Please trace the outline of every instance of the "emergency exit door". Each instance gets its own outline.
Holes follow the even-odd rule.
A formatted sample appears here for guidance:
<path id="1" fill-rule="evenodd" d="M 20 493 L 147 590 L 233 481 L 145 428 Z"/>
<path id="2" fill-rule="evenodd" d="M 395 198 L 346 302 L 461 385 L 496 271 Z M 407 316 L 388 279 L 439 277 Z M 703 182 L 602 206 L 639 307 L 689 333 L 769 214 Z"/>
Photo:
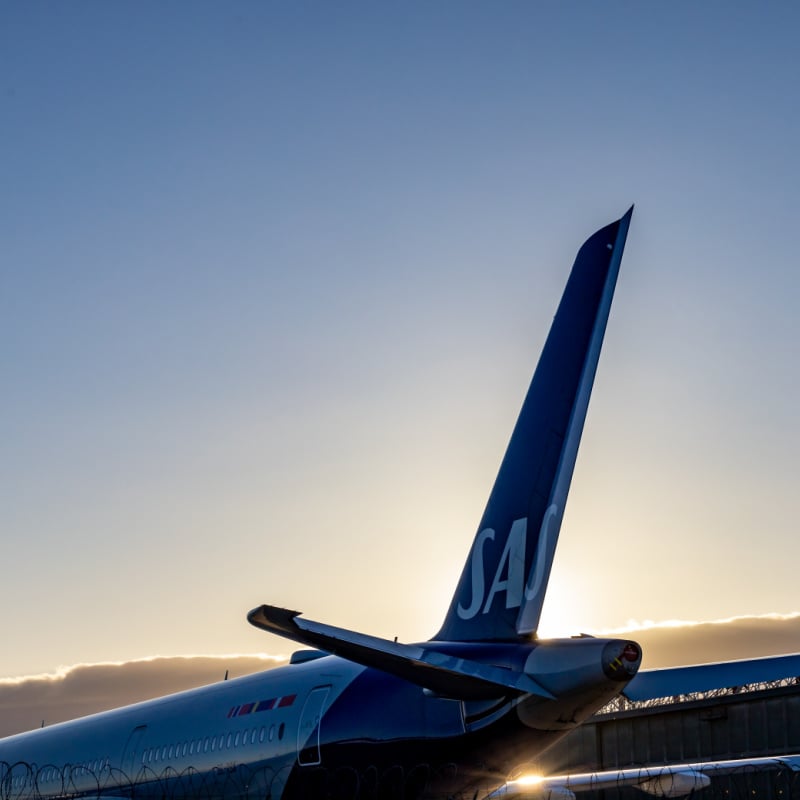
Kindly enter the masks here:
<path id="1" fill-rule="evenodd" d="M 304 766 L 318 765 L 321 761 L 320 750 L 320 724 L 325 709 L 325 705 L 331 686 L 318 686 L 311 690 L 306 700 L 299 720 L 297 748 L 299 765 Z"/>

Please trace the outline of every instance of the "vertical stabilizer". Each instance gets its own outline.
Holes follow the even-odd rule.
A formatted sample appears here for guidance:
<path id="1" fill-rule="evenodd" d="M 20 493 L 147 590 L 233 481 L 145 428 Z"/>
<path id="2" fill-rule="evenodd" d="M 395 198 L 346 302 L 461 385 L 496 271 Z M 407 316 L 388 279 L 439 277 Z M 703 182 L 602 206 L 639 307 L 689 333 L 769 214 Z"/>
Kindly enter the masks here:
<path id="1" fill-rule="evenodd" d="M 436 639 L 446 641 L 478 641 L 511 640 L 536 634 L 564 510 L 633 207 L 621 219 L 596 232 L 580 248 L 498 474 L 446 619 Z"/>

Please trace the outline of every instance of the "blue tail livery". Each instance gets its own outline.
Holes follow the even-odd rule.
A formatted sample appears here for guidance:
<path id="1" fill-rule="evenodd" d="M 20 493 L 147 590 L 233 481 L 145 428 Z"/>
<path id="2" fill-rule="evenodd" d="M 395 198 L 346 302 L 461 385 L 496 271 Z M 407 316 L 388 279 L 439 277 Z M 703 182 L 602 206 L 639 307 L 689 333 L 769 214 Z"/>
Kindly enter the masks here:
<path id="1" fill-rule="evenodd" d="M 599 230 L 580 248 L 519 416 L 445 621 L 436 639 L 447 641 L 512 641 L 536 633 L 599 356 L 633 208 L 619 220 Z"/>

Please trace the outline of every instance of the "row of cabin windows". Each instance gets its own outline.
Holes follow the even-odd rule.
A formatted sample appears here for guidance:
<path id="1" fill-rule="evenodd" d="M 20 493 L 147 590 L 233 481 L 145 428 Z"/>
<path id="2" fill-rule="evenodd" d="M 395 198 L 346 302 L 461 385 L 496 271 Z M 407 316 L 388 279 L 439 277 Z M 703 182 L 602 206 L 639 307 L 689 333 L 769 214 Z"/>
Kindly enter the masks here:
<path id="1" fill-rule="evenodd" d="M 96 775 L 101 771 L 109 767 L 109 758 L 103 758 L 75 765 L 69 765 L 63 768 L 51 767 L 44 767 L 37 773 L 35 779 L 38 784 L 56 781 L 60 782 L 87 775 Z M 11 789 L 18 789 L 33 782 L 33 775 L 29 772 L 11 777 Z"/>
<path id="2" fill-rule="evenodd" d="M 268 729 L 264 726 L 241 732 L 231 733 L 195 740 L 148 749 L 143 752 L 141 762 L 147 764 L 205 753 L 274 741 L 277 727 L 273 724 Z M 68 780 L 90 775 L 96 777 L 104 769 L 109 768 L 109 758 L 104 758 L 62 768 L 46 767 L 36 775 L 37 783 Z M 11 777 L 11 789 L 16 790 L 32 783 L 32 774 L 27 772 Z M 277 740 L 282 740 L 285 733 L 285 723 L 281 723 L 277 728 Z"/>
<path id="3" fill-rule="evenodd" d="M 143 751 L 141 759 L 141 764 L 149 764 L 181 758 L 190 757 L 196 754 L 212 752 L 273 741 L 276 734 L 276 727 L 273 723 L 268 729 L 264 726 L 241 732 L 222 734 L 181 743 L 149 748 Z M 285 723 L 281 723 L 277 728 L 277 734 L 278 740 L 282 740 L 285 732 Z"/>

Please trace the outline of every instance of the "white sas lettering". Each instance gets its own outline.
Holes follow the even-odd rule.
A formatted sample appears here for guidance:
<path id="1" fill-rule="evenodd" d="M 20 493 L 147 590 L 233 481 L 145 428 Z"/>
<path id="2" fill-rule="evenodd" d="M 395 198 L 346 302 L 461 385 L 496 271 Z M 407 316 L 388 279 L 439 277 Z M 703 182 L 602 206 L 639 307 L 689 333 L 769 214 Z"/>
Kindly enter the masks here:
<path id="1" fill-rule="evenodd" d="M 458 616 L 465 621 L 471 619 L 476 615 L 482 604 L 484 592 L 484 573 L 483 548 L 487 539 L 494 540 L 495 530 L 488 528 L 480 532 L 474 546 L 471 566 L 472 588 L 472 599 L 469 607 L 465 608 L 459 603 L 457 609 Z"/>
<path id="2" fill-rule="evenodd" d="M 460 619 L 467 620 L 474 618 L 480 610 L 484 614 L 489 613 L 496 595 L 502 592 L 506 594 L 505 609 L 519 608 L 530 590 L 525 584 L 525 560 L 527 537 L 527 517 L 513 521 L 487 596 L 485 592 L 485 575 L 484 548 L 487 540 L 495 541 L 495 530 L 490 528 L 483 529 L 477 537 L 472 553 L 471 566 L 471 576 L 472 596 L 468 608 L 458 603 L 457 612 Z"/>
<path id="3" fill-rule="evenodd" d="M 552 551 L 555 547 L 555 538 L 558 533 L 559 526 L 558 521 L 558 508 L 556 504 L 551 504 L 545 513 L 540 530 L 539 540 L 535 557 L 535 567 L 529 584 L 525 588 L 526 603 L 533 599 L 540 591 L 546 576 L 548 564 L 552 557 Z M 556 522 L 555 526 L 550 525 L 552 521 Z"/>
<path id="4" fill-rule="evenodd" d="M 502 591 L 506 593 L 506 609 L 517 608 L 521 605 L 525 579 L 524 575 L 526 538 L 527 518 L 521 518 L 513 522 L 489 592 L 483 610 L 484 615 L 490 610 L 495 594 Z M 504 570 L 507 570 L 507 577 L 503 579 Z"/>

